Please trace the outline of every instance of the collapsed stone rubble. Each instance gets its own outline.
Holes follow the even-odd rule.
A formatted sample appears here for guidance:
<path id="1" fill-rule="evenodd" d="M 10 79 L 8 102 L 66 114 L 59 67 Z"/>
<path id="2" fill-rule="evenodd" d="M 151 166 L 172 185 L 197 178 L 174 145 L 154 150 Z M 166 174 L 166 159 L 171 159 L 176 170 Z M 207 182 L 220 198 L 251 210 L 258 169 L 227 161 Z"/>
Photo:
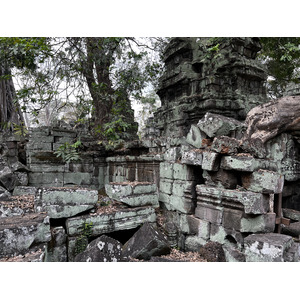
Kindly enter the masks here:
<path id="1" fill-rule="evenodd" d="M 130 261 L 135 260 L 170 261 L 159 256 L 169 253 L 174 247 L 187 252 L 192 251 L 207 256 L 207 261 L 231 261 L 248 262 L 255 261 L 294 262 L 299 261 L 300 209 L 300 167 L 298 119 L 282 120 L 276 113 L 282 106 L 296 105 L 300 100 L 295 86 L 291 87 L 284 99 L 267 103 L 264 85 L 266 75 L 263 67 L 255 58 L 260 46 L 257 38 L 202 39 L 189 38 L 173 38 L 165 52 L 166 70 L 160 81 L 158 93 L 163 104 L 148 122 L 143 140 L 128 142 L 123 149 L 109 152 L 87 135 L 75 130 L 52 127 L 31 128 L 25 142 L 16 137 L 2 137 L 0 164 L 0 259 L 7 261 L 20 259 L 19 254 L 29 261 L 68 261 Z M 73 143 L 80 140 L 83 146 L 78 151 L 81 159 L 66 163 L 53 152 L 66 143 Z M 266 120 L 257 120 L 258 115 L 265 116 Z M 280 124 L 280 130 L 275 130 L 274 123 Z"/>

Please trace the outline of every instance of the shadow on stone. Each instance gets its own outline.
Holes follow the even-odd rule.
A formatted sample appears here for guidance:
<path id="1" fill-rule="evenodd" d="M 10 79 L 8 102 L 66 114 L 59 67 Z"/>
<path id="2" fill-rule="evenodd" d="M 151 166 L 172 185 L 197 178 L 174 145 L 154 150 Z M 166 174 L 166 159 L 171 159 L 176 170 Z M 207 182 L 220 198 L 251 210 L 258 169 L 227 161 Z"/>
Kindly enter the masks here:
<path id="1" fill-rule="evenodd" d="M 122 252 L 124 259 L 129 259 L 129 257 L 138 259 L 149 260 L 153 256 L 158 256 L 162 255 L 169 254 L 171 249 L 169 244 L 165 236 L 161 232 L 156 229 L 149 223 L 145 223 L 132 237 L 123 247 Z"/>

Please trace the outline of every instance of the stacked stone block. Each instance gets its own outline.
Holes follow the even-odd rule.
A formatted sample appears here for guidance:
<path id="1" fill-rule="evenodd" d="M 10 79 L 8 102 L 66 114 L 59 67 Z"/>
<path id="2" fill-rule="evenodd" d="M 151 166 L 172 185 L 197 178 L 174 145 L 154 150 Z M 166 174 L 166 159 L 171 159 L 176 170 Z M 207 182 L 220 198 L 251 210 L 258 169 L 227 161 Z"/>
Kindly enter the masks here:
<path id="1" fill-rule="evenodd" d="M 31 128 L 29 132 L 29 141 L 26 146 L 27 154 L 27 165 L 31 171 L 29 175 L 29 185 L 34 186 L 52 187 L 73 186 L 75 185 L 84 187 L 95 188 L 104 188 L 104 178 L 106 175 L 106 165 L 105 158 L 99 157 L 93 152 L 80 152 L 80 160 L 67 163 L 65 162 L 53 152 L 57 151 L 57 150 L 66 143 L 71 145 L 80 139 L 80 140 L 88 142 L 90 137 L 80 137 L 79 133 L 75 131 L 58 128 L 44 127 L 37 128 Z"/>
<path id="2" fill-rule="evenodd" d="M 160 201 L 167 210 L 179 212 L 180 217 L 176 224 L 185 237 L 184 248 L 188 250 L 197 251 L 209 241 L 217 242 L 223 245 L 228 260 L 250 261 L 257 259 L 246 251 L 245 237 L 260 234 L 272 234 L 275 230 L 276 218 L 280 217 L 274 211 L 274 194 L 282 194 L 284 185 L 284 175 L 282 171 L 282 161 L 286 160 L 286 154 L 272 150 L 275 146 L 270 143 L 267 148 L 268 158 L 259 158 L 243 149 L 237 137 L 241 137 L 241 131 L 244 127 L 241 123 L 233 119 L 208 113 L 197 125 L 192 125 L 186 139 L 186 143 L 180 147 L 167 149 L 166 153 L 174 153 L 164 158 L 172 157 L 173 159 L 166 160 L 160 164 Z M 215 123 L 204 122 L 211 118 L 219 121 Z M 297 260 L 296 255 L 289 254 L 291 260 Z M 199 174 L 201 174 L 203 182 L 199 182 Z M 222 132 L 231 136 L 220 135 Z M 192 196 L 187 198 L 187 191 Z M 290 249 L 290 245 L 286 245 L 286 249 Z M 288 139 L 284 134 L 283 138 Z M 220 128 L 226 124 L 225 128 Z M 279 255 L 283 257 L 283 252 Z M 175 191 L 179 188 L 180 192 Z"/>

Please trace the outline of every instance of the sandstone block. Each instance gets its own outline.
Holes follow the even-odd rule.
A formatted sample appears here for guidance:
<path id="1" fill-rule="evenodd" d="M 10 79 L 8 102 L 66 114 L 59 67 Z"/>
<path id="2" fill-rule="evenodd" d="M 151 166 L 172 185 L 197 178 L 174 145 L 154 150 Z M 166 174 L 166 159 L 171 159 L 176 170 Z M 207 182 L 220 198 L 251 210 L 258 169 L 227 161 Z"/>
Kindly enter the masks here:
<path id="1" fill-rule="evenodd" d="M 219 206 L 210 205 L 204 204 L 202 204 L 198 202 L 197 205 L 195 212 L 195 216 L 205 221 L 216 224 L 221 224 L 222 222 L 223 212 L 223 208 Z"/>
<path id="2" fill-rule="evenodd" d="M 242 177 L 242 181 L 243 187 L 250 191 L 262 193 L 273 194 L 277 194 L 282 193 L 284 182 L 284 176 L 276 172 L 266 170 L 258 169 L 260 170 L 256 171 L 249 175 L 243 175 Z"/>
<path id="3" fill-rule="evenodd" d="M 194 185 L 195 185 L 194 182 L 190 181 L 174 180 L 172 187 L 172 195 L 183 197 L 185 195 L 185 191 L 187 190 L 190 191 L 192 190 Z"/>
<path id="4" fill-rule="evenodd" d="M 292 220 L 296 221 L 300 221 L 300 211 L 286 208 L 282 208 L 283 216 Z"/>
<path id="5" fill-rule="evenodd" d="M 269 196 L 259 193 L 239 191 L 240 190 L 232 190 L 214 187 L 210 187 L 205 185 L 197 185 L 196 187 L 198 203 L 206 203 L 223 206 L 225 203 L 227 207 L 232 204 L 238 203 L 242 204 L 244 208 L 244 212 L 248 214 L 266 214 L 269 210 Z"/>
<path id="6" fill-rule="evenodd" d="M 174 163 L 175 162 L 179 159 L 181 155 L 180 152 L 180 148 L 178 147 L 171 147 L 173 148 L 169 148 L 164 154 L 164 159 L 165 161 Z"/>
<path id="7" fill-rule="evenodd" d="M 210 137 L 221 136 L 229 136 L 230 134 L 236 136 L 235 132 L 240 131 L 244 128 L 244 124 L 232 118 L 226 117 L 225 116 L 211 113 L 207 112 L 205 115 L 198 123 L 197 125 L 201 131 L 202 131 Z"/>
<path id="8" fill-rule="evenodd" d="M 205 133 L 200 130 L 198 126 L 192 124 L 189 132 L 186 138 L 186 142 L 196 148 L 204 148 L 202 141 L 207 137 Z"/>
<path id="9" fill-rule="evenodd" d="M 194 178 L 193 170 L 186 165 L 178 163 L 174 163 L 173 166 L 173 170 L 174 170 L 173 174 L 173 178 L 176 180 L 193 180 Z"/>
<path id="10" fill-rule="evenodd" d="M 232 170 L 248 172 L 252 172 L 256 169 L 258 165 L 258 161 L 255 158 L 246 156 L 223 156 L 221 160 L 221 163 L 220 168 L 222 168 L 226 170 Z"/>
<path id="11" fill-rule="evenodd" d="M 211 150 L 218 153 L 230 155 L 235 154 L 238 152 L 240 141 L 234 138 L 233 138 L 226 136 L 222 136 L 214 138 L 213 142 L 211 146 Z"/>
<path id="12" fill-rule="evenodd" d="M 164 192 L 163 193 L 171 195 L 172 191 L 173 180 L 161 178 L 160 181 L 160 186 L 159 188 L 160 192 Z"/>
<path id="13" fill-rule="evenodd" d="M 72 236 L 80 235 L 82 226 L 86 223 L 92 223 L 91 236 L 99 236 L 99 235 L 115 231 L 124 230 L 135 228 L 142 224 L 146 222 L 152 223 L 156 221 L 156 216 L 154 208 L 150 207 L 141 207 L 137 208 L 133 208 L 123 209 L 110 213 L 95 215 L 87 215 L 70 218 L 67 219 L 66 223 L 67 235 Z"/>
<path id="14" fill-rule="evenodd" d="M 16 186 L 13 192 L 13 196 L 26 195 L 35 195 L 37 189 L 36 187 L 26 186 Z"/>
<path id="15" fill-rule="evenodd" d="M 129 196 L 121 197 L 119 200 L 119 201 L 128 205 L 131 207 L 136 207 L 150 205 L 148 206 L 159 207 L 158 196 L 155 192 L 155 195 L 154 193 L 152 194 L 138 194 Z"/>
<path id="16" fill-rule="evenodd" d="M 190 214 L 194 213 L 195 208 L 195 204 L 192 199 L 190 199 L 186 197 L 182 197 L 174 195 L 170 195 L 169 198 L 170 202 L 169 203 L 165 203 L 167 208 L 170 210 L 176 210 L 183 213 Z"/>
<path id="17" fill-rule="evenodd" d="M 219 154 L 214 152 L 203 151 L 202 169 L 209 171 L 218 171 L 219 167 Z"/>
<path id="18" fill-rule="evenodd" d="M 183 164 L 192 165 L 201 166 L 202 164 L 202 153 L 192 150 L 188 151 L 186 151 L 182 152 L 182 157 L 181 161 Z"/>
<path id="19" fill-rule="evenodd" d="M 173 164 L 171 163 L 163 162 L 165 163 L 160 163 L 160 177 L 162 178 L 173 179 Z"/>
<path id="20" fill-rule="evenodd" d="M 202 220 L 201 220 L 193 215 L 182 215 L 180 219 L 180 227 L 181 231 L 185 233 L 190 235 L 194 235 L 203 239 L 204 239 L 208 240 L 210 235 L 210 223 L 206 221 Z"/>
<path id="21" fill-rule="evenodd" d="M 67 260 L 67 243 L 66 245 L 67 236 L 65 230 L 62 226 L 58 226 L 60 227 L 55 227 L 51 228 L 51 240 L 52 241 L 48 242 L 47 249 L 45 257 L 45 261 L 48 262 L 66 262 Z"/>
<path id="22" fill-rule="evenodd" d="M 98 200 L 98 191 L 81 188 L 39 188 L 35 196 L 35 212 L 45 212 L 52 218 L 67 218 L 78 214 L 91 209 L 95 206 Z"/>
<path id="23" fill-rule="evenodd" d="M 268 233 L 266 234 L 254 234 L 250 235 L 244 239 L 245 254 L 246 258 L 246 262 L 281 262 L 285 261 L 285 255 L 288 250 L 293 244 L 293 240 L 291 236 L 275 233 Z"/>

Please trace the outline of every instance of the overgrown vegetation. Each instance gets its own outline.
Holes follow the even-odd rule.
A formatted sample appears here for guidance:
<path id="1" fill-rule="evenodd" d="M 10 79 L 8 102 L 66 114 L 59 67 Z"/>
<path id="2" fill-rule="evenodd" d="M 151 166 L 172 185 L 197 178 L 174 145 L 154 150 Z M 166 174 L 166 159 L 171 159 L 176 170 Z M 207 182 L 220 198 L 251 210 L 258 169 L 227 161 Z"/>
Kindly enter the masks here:
<path id="1" fill-rule="evenodd" d="M 81 159 L 80 157 L 79 150 L 79 149 L 82 144 L 79 138 L 75 143 L 71 144 L 67 142 L 66 142 L 57 149 L 54 153 L 57 157 L 61 157 L 62 159 L 65 163 L 69 163 L 72 161 L 77 161 Z"/>
<path id="2" fill-rule="evenodd" d="M 88 244 L 89 240 L 92 234 L 93 223 L 92 222 L 88 223 L 85 222 L 81 227 L 81 232 L 80 236 L 76 238 L 75 246 L 75 250 L 74 254 L 75 256 L 83 252 L 86 248 Z"/>

